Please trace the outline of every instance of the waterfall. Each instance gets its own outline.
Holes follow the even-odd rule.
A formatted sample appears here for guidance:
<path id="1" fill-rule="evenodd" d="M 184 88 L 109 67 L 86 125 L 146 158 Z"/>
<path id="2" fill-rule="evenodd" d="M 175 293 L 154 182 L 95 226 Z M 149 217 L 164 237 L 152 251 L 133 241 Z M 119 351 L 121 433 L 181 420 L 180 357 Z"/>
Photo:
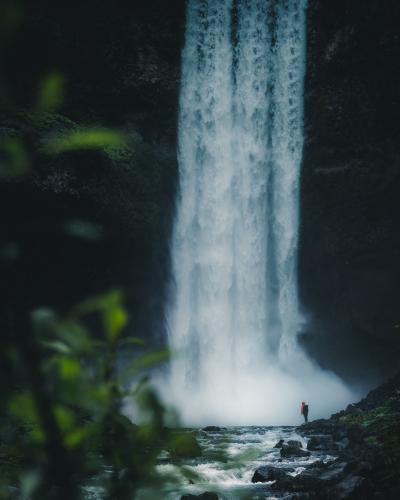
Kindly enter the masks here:
<path id="1" fill-rule="evenodd" d="M 179 126 L 179 166 L 180 184 L 172 246 L 172 267 L 174 280 L 167 317 L 170 347 L 174 356 L 170 366 L 169 393 L 186 422 L 265 423 L 277 415 L 267 401 L 285 410 L 284 421 L 293 421 L 299 398 L 307 399 L 314 390 L 315 380 L 330 381 L 346 400 L 348 394 L 335 377 L 314 367 L 298 346 L 297 336 L 301 322 L 297 290 L 297 257 L 299 214 L 299 184 L 303 142 L 303 90 L 305 66 L 306 0 L 188 0 L 185 48 L 183 52 Z"/>

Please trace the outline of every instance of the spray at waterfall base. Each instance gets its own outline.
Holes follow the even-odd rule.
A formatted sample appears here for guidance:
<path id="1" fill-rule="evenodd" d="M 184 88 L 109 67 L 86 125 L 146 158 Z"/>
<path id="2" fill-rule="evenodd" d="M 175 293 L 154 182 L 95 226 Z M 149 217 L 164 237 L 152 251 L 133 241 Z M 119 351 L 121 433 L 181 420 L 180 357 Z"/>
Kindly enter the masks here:
<path id="1" fill-rule="evenodd" d="M 300 351 L 288 357 L 285 364 L 271 359 L 267 360 L 264 366 L 254 366 L 230 372 L 224 372 L 214 368 L 204 374 L 201 380 L 191 380 L 174 386 L 163 378 L 155 378 L 155 383 L 166 404 L 177 408 L 182 424 L 192 426 L 218 425 L 222 426 L 247 425 L 300 425 L 303 421 L 300 412 L 300 402 L 306 400 L 310 406 L 310 419 L 324 418 L 359 399 L 360 395 L 352 391 L 333 373 L 322 369 L 304 356 Z"/>

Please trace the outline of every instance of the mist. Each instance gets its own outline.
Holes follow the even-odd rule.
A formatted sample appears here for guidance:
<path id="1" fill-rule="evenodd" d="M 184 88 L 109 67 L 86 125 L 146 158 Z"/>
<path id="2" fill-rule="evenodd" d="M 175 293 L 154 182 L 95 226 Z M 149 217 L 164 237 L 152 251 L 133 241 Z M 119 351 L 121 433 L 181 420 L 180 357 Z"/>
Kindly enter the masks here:
<path id="1" fill-rule="evenodd" d="M 193 383 L 190 387 L 170 386 L 160 379 L 156 380 L 156 384 L 168 404 L 175 406 L 178 410 L 182 425 L 192 427 L 211 425 L 227 426 L 258 425 L 268 426 L 281 425 L 298 425 L 304 421 L 300 413 L 300 405 L 303 400 L 309 405 L 309 419 L 325 418 L 342 409 L 347 405 L 355 402 L 361 397 L 360 391 L 346 386 L 334 373 L 322 369 L 301 354 L 296 361 L 292 359 L 290 366 L 285 367 L 279 364 L 272 364 L 264 369 L 240 371 L 234 376 L 227 377 L 215 370 L 210 372 L 206 382 Z"/>

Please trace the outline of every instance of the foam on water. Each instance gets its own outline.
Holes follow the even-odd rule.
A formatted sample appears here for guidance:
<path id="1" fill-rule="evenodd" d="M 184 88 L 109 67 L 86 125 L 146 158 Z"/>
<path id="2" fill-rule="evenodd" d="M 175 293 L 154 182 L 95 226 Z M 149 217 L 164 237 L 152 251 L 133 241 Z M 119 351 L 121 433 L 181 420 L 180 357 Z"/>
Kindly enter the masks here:
<path id="1" fill-rule="evenodd" d="M 256 469 L 261 466 L 269 465 L 283 469 L 293 476 L 297 475 L 312 463 L 318 460 L 329 462 L 335 458 L 320 452 L 316 452 L 309 457 L 288 460 L 280 458 L 280 450 L 273 447 L 281 439 L 289 440 L 294 439 L 302 442 L 302 446 L 306 448 L 307 440 L 297 434 L 294 428 L 286 427 L 233 427 L 221 432 L 200 432 L 198 437 L 202 450 L 202 456 L 197 459 L 188 459 L 178 465 L 171 462 L 160 464 L 157 468 L 161 476 L 168 479 L 164 486 L 163 497 L 167 500 L 178 500 L 182 494 L 198 494 L 205 491 L 212 491 L 217 492 L 221 500 L 229 500 L 267 498 L 274 498 L 273 491 L 268 488 L 271 483 L 260 483 L 254 484 L 251 480 Z M 188 471 L 196 475 L 195 484 L 189 485 L 186 477 L 182 473 L 181 464 Z M 215 458 L 220 452 L 224 454 L 225 459 L 221 461 Z M 138 495 L 139 500 L 147 497 Z"/>

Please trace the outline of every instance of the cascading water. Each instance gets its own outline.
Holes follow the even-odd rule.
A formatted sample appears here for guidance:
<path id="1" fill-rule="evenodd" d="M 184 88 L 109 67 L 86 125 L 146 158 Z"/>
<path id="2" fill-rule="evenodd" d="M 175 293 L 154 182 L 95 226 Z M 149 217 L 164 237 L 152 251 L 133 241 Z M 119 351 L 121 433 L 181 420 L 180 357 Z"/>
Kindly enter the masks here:
<path id="1" fill-rule="evenodd" d="M 169 343 L 174 355 L 171 365 L 168 394 L 178 407 L 184 420 L 189 423 L 221 422 L 227 424 L 276 423 L 283 424 L 296 422 L 299 400 L 308 399 L 316 416 L 350 400 L 351 396 L 336 377 L 315 367 L 302 352 L 297 342 L 300 319 L 297 292 L 297 254 L 299 207 L 299 183 L 303 141 L 303 88 L 305 61 L 306 0 L 188 0 L 186 41 L 183 58 L 179 129 L 180 190 L 172 246 L 174 289 L 168 316 Z M 318 396 L 326 390 L 334 391 L 329 400 Z"/>

